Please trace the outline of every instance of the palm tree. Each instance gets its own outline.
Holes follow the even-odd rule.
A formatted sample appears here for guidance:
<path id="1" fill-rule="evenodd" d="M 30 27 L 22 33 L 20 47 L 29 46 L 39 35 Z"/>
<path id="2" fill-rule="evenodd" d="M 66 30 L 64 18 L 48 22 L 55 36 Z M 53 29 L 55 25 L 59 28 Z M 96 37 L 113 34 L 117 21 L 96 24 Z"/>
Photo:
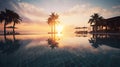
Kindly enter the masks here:
<path id="1" fill-rule="evenodd" d="M 50 17 L 49 17 L 47 22 L 50 26 L 51 24 L 51 31 L 52 33 L 56 33 L 55 28 L 55 26 L 57 22 L 56 20 L 58 19 L 59 15 L 54 13 L 51 13 Z M 54 29 L 54 30 L 53 31 L 53 29 Z"/>
<path id="2" fill-rule="evenodd" d="M 10 23 L 13 22 L 13 27 L 12 25 L 13 30 L 13 34 L 15 34 L 15 29 L 14 31 L 15 27 L 15 24 L 19 24 L 20 22 L 21 21 L 22 21 L 21 17 L 15 12 L 7 9 L 5 9 L 6 11 L 7 16 L 8 14 L 10 21 L 11 19 Z"/>
<path id="3" fill-rule="evenodd" d="M 0 23 L 4 22 L 3 21 L 3 17 L 1 16 L 3 16 L 1 12 L 0 13 Z"/>
<path id="4" fill-rule="evenodd" d="M 103 30 L 103 26 L 107 25 L 106 24 L 105 20 L 101 15 L 98 19 L 98 21 L 96 25 L 98 26 L 98 30 Z"/>
<path id="5" fill-rule="evenodd" d="M 4 35 L 6 35 L 6 25 L 10 23 L 11 21 L 11 20 L 6 12 L 2 11 L 1 10 L 0 17 L 0 21 L 2 24 L 4 20 Z"/>
<path id="6" fill-rule="evenodd" d="M 16 24 L 20 23 L 21 19 L 21 18 L 18 14 L 13 11 L 6 9 L 4 10 L 6 11 L 1 11 L 0 14 L 0 23 L 3 23 L 4 20 L 4 35 L 6 35 L 6 25 L 7 25 L 13 22 L 13 28 L 12 26 L 13 30 L 13 33 L 15 33 L 14 28 L 15 28 L 15 24 Z"/>
<path id="7" fill-rule="evenodd" d="M 98 13 L 93 13 L 95 14 L 91 16 L 91 19 L 89 19 L 88 23 L 90 23 L 91 27 L 93 24 L 93 32 L 96 32 L 98 28 L 98 27 L 102 22 L 100 21 L 104 18 L 101 16 L 100 17 Z"/>
<path id="8" fill-rule="evenodd" d="M 53 28 L 52 19 L 53 18 L 49 17 L 47 22 L 51 27 L 51 32 L 53 32 Z"/>

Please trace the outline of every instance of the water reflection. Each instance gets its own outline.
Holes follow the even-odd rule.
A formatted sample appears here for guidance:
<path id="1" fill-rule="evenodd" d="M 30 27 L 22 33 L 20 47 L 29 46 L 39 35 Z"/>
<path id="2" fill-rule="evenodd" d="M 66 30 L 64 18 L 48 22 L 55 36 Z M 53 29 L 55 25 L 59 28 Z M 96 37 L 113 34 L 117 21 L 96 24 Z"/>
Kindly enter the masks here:
<path id="1" fill-rule="evenodd" d="M 58 42 L 60 39 L 61 34 L 50 34 L 52 35 L 48 38 L 47 42 L 48 40 L 48 45 L 53 49 L 57 47 L 58 47 L 59 42 L 58 44 Z"/>
<path id="2" fill-rule="evenodd" d="M 102 45 L 106 45 L 114 48 L 120 48 L 120 35 L 116 35 L 106 34 L 92 34 L 92 36 L 89 40 L 89 41 L 94 48 L 97 48 Z"/>
<path id="3" fill-rule="evenodd" d="M 4 40 L 0 40 L 0 49 L 1 53 L 5 53 L 8 54 L 15 52 L 17 49 L 18 51 L 18 49 L 20 46 L 19 40 L 15 38 L 15 36 L 14 34 L 12 39 L 6 37 L 8 36 L 4 35 Z"/>
<path id="4" fill-rule="evenodd" d="M 81 34 L 76 34 L 76 37 L 87 37 L 87 33 L 83 33 Z"/>
<path id="5" fill-rule="evenodd" d="M 116 37 L 119 41 L 120 37 L 117 36 L 119 35 L 114 36 L 110 35 L 94 35 L 90 38 L 88 38 L 92 35 L 87 34 L 87 37 L 75 37 L 75 35 L 69 34 L 66 36 L 62 34 L 49 34 L 51 35 L 46 34 L 42 34 L 40 35 L 15 35 L 15 37 L 10 35 L 4 38 L 4 36 L 0 36 L 0 67 L 110 67 L 108 66 L 112 65 L 112 67 L 119 67 L 120 65 L 120 49 L 115 48 L 107 46 L 102 46 L 99 48 L 94 48 L 90 45 L 92 44 L 96 41 L 98 44 L 98 39 L 101 39 L 102 42 L 107 42 L 111 40 L 104 40 L 109 38 L 117 40 L 116 39 Z M 102 43 L 102 45 L 108 44 L 106 43 Z M 93 39 L 93 42 L 90 42 L 91 39 Z M 118 44 L 119 45 L 118 41 L 116 41 Z M 100 46 L 99 44 L 98 47 Z M 56 48 L 58 49 L 55 49 Z"/>

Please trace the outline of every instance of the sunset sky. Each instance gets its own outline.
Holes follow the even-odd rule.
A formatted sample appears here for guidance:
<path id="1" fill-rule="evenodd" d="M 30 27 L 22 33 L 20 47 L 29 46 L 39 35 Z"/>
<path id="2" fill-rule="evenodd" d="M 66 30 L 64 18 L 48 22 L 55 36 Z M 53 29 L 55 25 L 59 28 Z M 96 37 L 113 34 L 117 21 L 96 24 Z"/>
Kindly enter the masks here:
<path id="1" fill-rule="evenodd" d="M 78 26 L 90 26 L 87 23 L 90 17 L 93 13 L 98 13 L 105 18 L 113 17 L 115 16 L 119 16 L 120 14 L 120 0 L 0 0 L 0 11 L 5 9 L 6 8 L 11 9 L 9 10 L 14 10 L 16 12 L 22 17 L 23 21 L 22 20 L 21 24 L 17 25 L 19 31 L 26 32 L 24 31 L 31 32 L 44 32 L 50 30 L 48 25 L 47 23 L 47 19 L 49 16 L 51 12 L 55 12 L 59 15 L 59 19 L 58 19 L 61 23 L 62 26 L 63 24 L 64 30 L 65 30 L 69 31 L 75 27 Z M 2 26 L 1 24 L 1 26 L 0 29 Z"/>

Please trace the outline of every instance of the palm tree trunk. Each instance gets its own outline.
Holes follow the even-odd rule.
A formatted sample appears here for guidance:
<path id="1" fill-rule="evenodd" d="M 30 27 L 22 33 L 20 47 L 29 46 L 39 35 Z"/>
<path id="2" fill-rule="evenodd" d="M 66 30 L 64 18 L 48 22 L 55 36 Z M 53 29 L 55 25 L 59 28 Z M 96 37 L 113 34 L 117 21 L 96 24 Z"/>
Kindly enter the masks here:
<path id="1" fill-rule="evenodd" d="M 51 32 L 50 33 L 52 38 L 52 34 L 53 28 L 51 24 Z"/>
<path id="2" fill-rule="evenodd" d="M 54 28 L 52 24 L 51 26 L 51 38 L 53 38 L 53 34 L 54 34 L 53 30 Z"/>
<path id="3" fill-rule="evenodd" d="M 54 41 L 55 39 L 55 33 L 56 35 L 55 26 L 55 22 L 53 26 L 54 26 Z"/>
<path id="4" fill-rule="evenodd" d="M 13 23 L 13 34 L 15 34 L 15 23 Z"/>
<path id="5" fill-rule="evenodd" d="M 97 31 L 97 27 L 99 27 L 95 25 L 95 34 Z"/>
<path id="6" fill-rule="evenodd" d="M 4 24 L 4 34 L 6 37 L 6 21 Z"/>
<path id="7" fill-rule="evenodd" d="M 54 26 L 54 33 L 56 33 L 55 28 L 55 23 Z"/>
<path id="8" fill-rule="evenodd" d="M 93 25 L 92 28 L 92 32 L 96 31 L 94 30 L 95 28 Z"/>
<path id="9" fill-rule="evenodd" d="M 6 21 L 4 24 L 4 39 L 6 42 Z"/>

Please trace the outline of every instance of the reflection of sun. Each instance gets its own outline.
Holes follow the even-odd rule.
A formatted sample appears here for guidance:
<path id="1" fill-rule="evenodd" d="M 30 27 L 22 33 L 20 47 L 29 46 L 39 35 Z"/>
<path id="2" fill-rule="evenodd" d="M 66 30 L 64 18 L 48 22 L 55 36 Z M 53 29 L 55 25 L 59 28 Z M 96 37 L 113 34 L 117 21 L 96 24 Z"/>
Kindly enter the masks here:
<path id="1" fill-rule="evenodd" d="M 61 32 L 62 34 L 63 26 L 59 24 L 59 25 L 56 26 L 56 31 L 59 35 Z"/>

